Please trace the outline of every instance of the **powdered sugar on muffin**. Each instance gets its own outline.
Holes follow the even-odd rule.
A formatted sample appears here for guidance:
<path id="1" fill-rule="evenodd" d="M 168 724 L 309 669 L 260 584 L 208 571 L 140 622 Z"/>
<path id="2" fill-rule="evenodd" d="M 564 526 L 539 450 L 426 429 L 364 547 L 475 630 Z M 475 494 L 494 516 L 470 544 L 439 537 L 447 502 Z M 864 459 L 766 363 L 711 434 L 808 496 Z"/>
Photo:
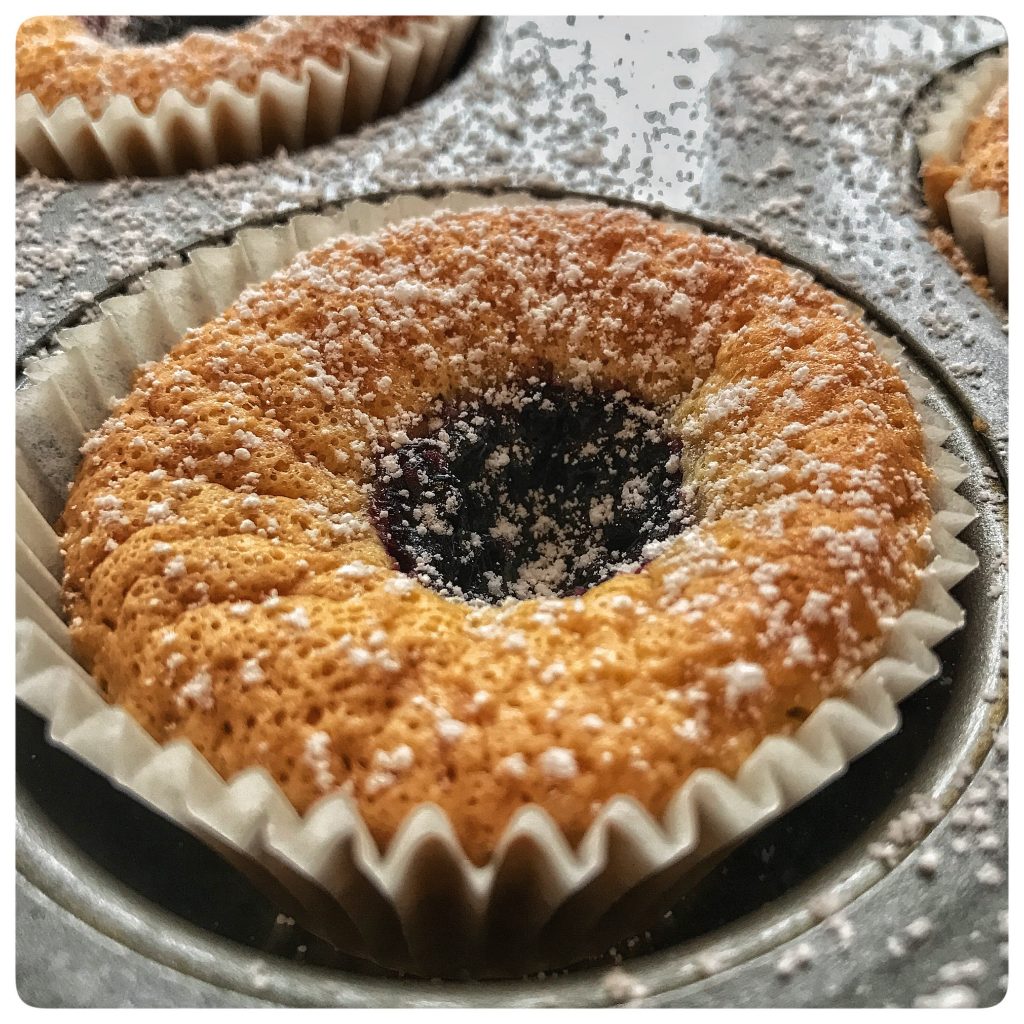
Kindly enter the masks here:
<path id="1" fill-rule="evenodd" d="M 266 767 L 301 811 L 334 786 L 350 789 L 377 840 L 387 842 L 411 807 L 430 799 L 446 810 L 469 855 L 484 861 L 516 808 L 536 802 L 577 840 L 604 799 L 628 793 L 657 815 L 692 770 L 710 765 L 732 774 L 767 734 L 789 732 L 879 654 L 887 626 L 916 596 L 931 513 L 921 431 L 904 383 L 834 296 L 802 277 L 721 238 L 689 235 L 636 213 L 583 206 L 483 210 L 405 222 L 368 239 L 345 238 L 303 256 L 139 374 L 135 390 L 84 447 L 84 464 L 65 510 L 66 598 L 77 649 L 110 698 L 128 708 L 158 740 L 187 736 L 225 777 L 255 763 Z M 531 378 L 588 395 L 621 393 L 657 413 L 653 429 L 676 439 L 689 519 L 678 533 L 655 542 L 636 565 L 576 594 L 481 601 L 442 592 L 398 570 L 368 512 L 386 462 L 432 431 L 438 399 L 454 402 L 498 388 L 530 394 Z M 593 529 L 642 498 L 635 487 L 594 505 Z M 198 701 L 177 699 L 199 672 L 209 676 Z"/>

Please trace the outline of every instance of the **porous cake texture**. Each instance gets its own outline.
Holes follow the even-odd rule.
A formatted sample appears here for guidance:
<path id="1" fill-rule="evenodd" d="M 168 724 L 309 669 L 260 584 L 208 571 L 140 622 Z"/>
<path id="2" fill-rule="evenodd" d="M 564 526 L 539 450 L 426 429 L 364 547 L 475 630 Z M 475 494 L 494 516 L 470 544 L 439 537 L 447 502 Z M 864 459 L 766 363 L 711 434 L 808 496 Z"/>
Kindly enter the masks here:
<path id="1" fill-rule="evenodd" d="M 484 863 L 517 808 L 539 804 L 575 842 L 610 796 L 628 794 L 657 816 L 695 768 L 713 767 L 732 775 L 766 735 L 791 733 L 824 698 L 838 694 L 880 654 L 888 628 L 914 601 L 931 551 L 929 482 L 922 431 L 903 379 L 837 297 L 802 275 L 727 239 L 691 233 L 636 212 L 593 205 L 540 205 L 437 215 L 398 223 L 370 237 L 344 237 L 306 253 L 206 325 L 189 332 L 164 360 L 141 367 L 133 390 L 83 446 L 83 461 L 63 515 L 66 605 L 76 650 L 108 698 L 125 708 L 160 742 L 188 737 L 225 778 L 253 765 L 265 767 L 300 811 L 337 788 L 351 794 L 376 839 L 385 846 L 412 807 L 429 800 L 443 807 L 469 856 Z M 546 389 L 552 403 L 586 395 L 589 408 L 640 410 L 598 437 L 602 457 L 636 459 L 645 446 L 664 445 L 665 474 L 628 474 L 613 493 L 596 492 L 572 539 L 576 558 L 581 529 L 606 530 L 636 503 L 673 522 L 597 584 L 565 593 L 555 565 L 566 545 L 537 546 L 536 560 L 480 596 L 461 596 L 416 558 L 468 498 L 457 487 L 439 508 L 436 481 L 454 474 L 456 419 L 486 436 L 501 394 L 535 395 Z M 531 503 L 502 488 L 502 469 L 520 457 L 505 435 L 488 477 L 503 529 L 532 530 Z M 403 510 L 405 572 L 380 508 Z M 434 454 L 407 476 L 405 454 L 428 439 Z M 651 488 L 671 487 L 678 515 L 651 500 Z"/>

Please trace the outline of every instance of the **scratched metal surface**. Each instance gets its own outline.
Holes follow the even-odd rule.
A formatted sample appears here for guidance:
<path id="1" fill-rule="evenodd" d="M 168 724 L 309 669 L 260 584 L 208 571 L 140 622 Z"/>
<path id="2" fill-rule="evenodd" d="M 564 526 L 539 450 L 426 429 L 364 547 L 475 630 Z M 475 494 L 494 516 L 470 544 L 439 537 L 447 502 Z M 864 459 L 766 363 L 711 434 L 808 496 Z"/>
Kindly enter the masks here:
<path id="1" fill-rule="evenodd" d="M 956 591 L 969 613 L 966 630 L 942 646 L 944 676 L 905 704 L 902 732 L 854 765 L 848 776 L 733 853 L 671 916 L 606 959 L 548 977 L 481 983 L 391 978 L 367 965 L 342 961 L 313 938 L 276 921 L 276 911 L 203 847 L 46 744 L 39 720 L 18 708 L 18 986 L 23 999 L 36 1005 L 597 1005 L 632 999 L 644 1005 L 907 1005 L 932 999 L 990 1005 L 1005 991 L 1006 824 L 1005 650 L 1007 347 L 1003 315 L 979 299 L 932 248 L 918 217 L 912 141 L 906 127 L 918 94 L 942 69 L 1006 40 L 1002 26 L 984 19 L 509 19 L 486 22 L 459 78 L 425 103 L 359 134 L 304 153 L 172 179 L 71 185 L 24 179 L 17 188 L 16 360 L 49 346 L 53 330 L 86 317 L 93 301 L 129 286 L 133 276 L 190 244 L 296 208 L 397 191 L 458 187 L 566 190 L 665 208 L 755 240 L 855 298 L 903 341 L 940 390 L 940 405 L 957 426 L 951 445 L 972 469 L 962 490 L 981 514 L 964 538 L 980 552 L 982 567 Z M 608 969 L 621 956 L 628 979 L 606 984 Z"/>

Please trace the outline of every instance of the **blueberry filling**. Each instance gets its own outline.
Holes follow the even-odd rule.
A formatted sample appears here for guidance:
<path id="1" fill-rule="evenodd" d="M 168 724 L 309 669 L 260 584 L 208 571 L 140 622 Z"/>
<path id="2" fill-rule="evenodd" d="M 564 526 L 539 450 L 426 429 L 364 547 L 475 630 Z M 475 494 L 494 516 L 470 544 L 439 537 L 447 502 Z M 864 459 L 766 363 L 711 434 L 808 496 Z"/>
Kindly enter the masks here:
<path id="1" fill-rule="evenodd" d="M 654 555 L 654 547 L 689 524 L 677 441 L 666 432 L 659 412 L 621 392 L 585 392 L 533 381 L 527 384 L 493 390 L 478 399 L 440 405 L 421 423 L 422 435 L 378 457 L 376 482 L 370 508 L 373 523 L 397 566 L 443 594 L 464 599 L 500 603 L 509 599 L 579 594 L 618 572 L 635 571 Z"/>
<path id="2" fill-rule="evenodd" d="M 257 20 L 256 16 L 83 16 L 82 20 L 90 31 L 101 38 L 127 45 L 157 45 L 181 38 L 194 31 L 212 31 L 229 32 L 243 27 Z"/>

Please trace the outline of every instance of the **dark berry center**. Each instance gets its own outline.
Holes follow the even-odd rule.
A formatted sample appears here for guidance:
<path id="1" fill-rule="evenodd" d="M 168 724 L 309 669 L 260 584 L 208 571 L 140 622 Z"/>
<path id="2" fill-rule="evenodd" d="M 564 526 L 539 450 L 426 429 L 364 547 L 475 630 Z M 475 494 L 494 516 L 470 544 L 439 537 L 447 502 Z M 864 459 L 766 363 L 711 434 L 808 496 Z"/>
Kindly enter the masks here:
<path id="1" fill-rule="evenodd" d="M 679 532 L 687 523 L 678 442 L 667 434 L 658 411 L 621 393 L 585 392 L 533 381 L 490 391 L 479 399 L 442 405 L 424 422 L 422 435 L 379 457 L 370 515 L 396 565 L 447 596 L 499 603 L 507 599 L 578 594 L 617 573 L 633 571 L 654 555 L 652 546 Z"/>
<path id="2" fill-rule="evenodd" d="M 91 32 L 107 41 L 129 45 L 157 45 L 181 38 L 194 31 L 212 31 L 229 32 L 245 26 L 257 20 L 256 16 L 196 16 L 83 16 L 82 20 Z"/>

